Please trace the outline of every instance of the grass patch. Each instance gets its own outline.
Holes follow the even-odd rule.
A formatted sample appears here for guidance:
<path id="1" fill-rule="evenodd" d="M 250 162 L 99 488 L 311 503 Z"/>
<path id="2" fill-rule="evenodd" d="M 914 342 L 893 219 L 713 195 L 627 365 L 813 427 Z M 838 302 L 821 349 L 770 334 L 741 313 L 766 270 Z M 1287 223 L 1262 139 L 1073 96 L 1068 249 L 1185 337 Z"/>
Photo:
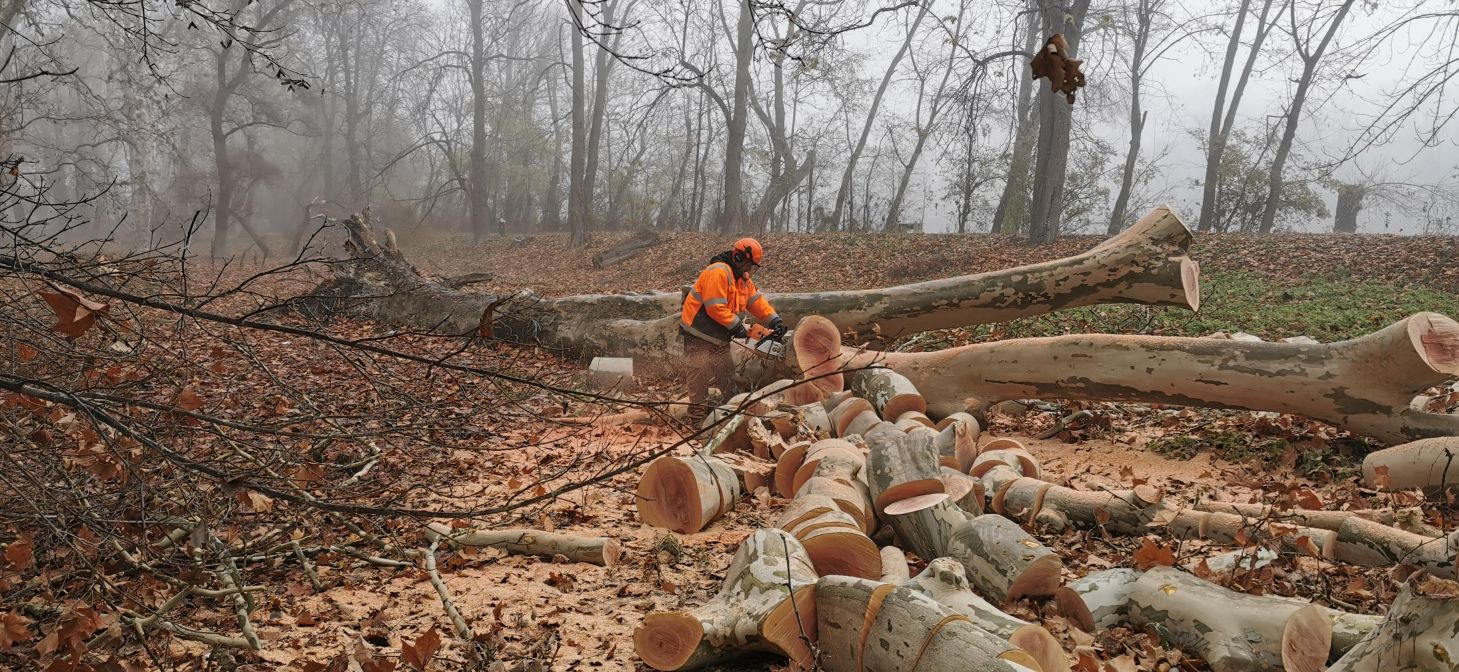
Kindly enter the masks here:
<path id="1" fill-rule="evenodd" d="M 1324 342 L 1340 341 L 1369 333 L 1418 311 L 1430 311 L 1459 316 L 1459 296 L 1426 285 L 1394 283 L 1356 278 L 1342 271 L 1291 281 L 1248 271 L 1205 272 L 1202 279 L 1202 308 L 1199 314 L 1177 308 L 1128 305 L 1087 306 L 1014 321 L 1008 324 L 976 327 L 973 340 L 988 339 L 995 327 L 1002 326 L 1002 338 L 1045 336 L 1081 333 L 1138 333 L 1175 336 L 1202 336 L 1218 331 L 1251 333 L 1270 341 L 1303 334 Z"/>
<path id="2" fill-rule="evenodd" d="M 1343 480 L 1355 477 L 1359 473 L 1362 456 L 1373 447 L 1360 439 L 1340 441 L 1321 447 L 1306 443 L 1295 446 L 1286 439 L 1277 437 L 1262 437 L 1249 432 L 1237 431 L 1223 431 L 1202 435 L 1175 435 L 1156 438 L 1147 443 L 1147 450 L 1175 460 L 1188 460 L 1203 452 L 1211 452 L 1214 457 L 1230 462 L 1242 464 L 1254 470 L 1273 470 L 1288 463 L 1297 474 L 1313 480 Z"/>

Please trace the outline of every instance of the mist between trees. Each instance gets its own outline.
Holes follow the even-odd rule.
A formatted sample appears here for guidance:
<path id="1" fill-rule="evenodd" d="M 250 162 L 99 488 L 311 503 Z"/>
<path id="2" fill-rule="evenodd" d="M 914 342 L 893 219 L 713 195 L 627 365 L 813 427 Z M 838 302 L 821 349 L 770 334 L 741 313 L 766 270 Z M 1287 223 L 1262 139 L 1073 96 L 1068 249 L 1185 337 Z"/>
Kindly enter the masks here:
<path id="1" fill-rule="evenodd" d="M 1286 229 L 1453 234 L 1459 193 L 1452 84 L 1459 65 L 1448 50 L 1459 35 L 1459 8 L 1452 3 L 1337 0 L 1105 1 L 743 2 L 445 0 L 437 2 L 283 0 L 116 5 L 82 0 L 0 1 L 5 227 L 52 227 L 132 245 L 158 245 L 192 234 L 194 251 L 221 255 L 253 249 L 274 255 L 296 251 L 323 220 L 369 208 L 404 239 L 426 233 L 512 234 L 568 231 L 578 243 L 610 230 L 993 232 L 1047 241 L 1063 232 L 1116 232 L 1154 205 L 1170 201 L 1202 230 L 1268 233 Z M 1063 35 L 1089 80 L 1072 101 L 1030 77 L 1029 60 L 1055 32 Z"/>

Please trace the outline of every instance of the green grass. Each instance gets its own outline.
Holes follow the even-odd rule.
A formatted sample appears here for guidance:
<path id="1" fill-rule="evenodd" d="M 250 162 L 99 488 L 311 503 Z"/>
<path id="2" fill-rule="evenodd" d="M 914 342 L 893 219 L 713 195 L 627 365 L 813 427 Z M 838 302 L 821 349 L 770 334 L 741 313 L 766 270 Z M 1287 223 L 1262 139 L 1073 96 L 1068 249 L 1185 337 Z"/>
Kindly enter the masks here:
<path id="1" fill-rule="evenodd" d="M 1356 278 L 1341 272 L 1292 280 L 1247 271 L 1205 272 L 1202 279 L 1202 308 L 1197 314 L 1179 308 L 1126 305 L 1108 305 L 1081 307 L 1014 321 L 1005 325 L 983 325 L 972 329 L 975 340 L 981 340 L 1001 326 L 1004 338 L 1047 336 L 1080 333 L 1138 333 L 1175 336 L 1202 336 L 1218 331 L 1251 333 L 1270 341 L 1303 334 L 1326 343 L 1362 336 L 1418 311 L 1432 311 L 1459 317 L 1459 296 L 1424 285 L 1404 285 Z"/>

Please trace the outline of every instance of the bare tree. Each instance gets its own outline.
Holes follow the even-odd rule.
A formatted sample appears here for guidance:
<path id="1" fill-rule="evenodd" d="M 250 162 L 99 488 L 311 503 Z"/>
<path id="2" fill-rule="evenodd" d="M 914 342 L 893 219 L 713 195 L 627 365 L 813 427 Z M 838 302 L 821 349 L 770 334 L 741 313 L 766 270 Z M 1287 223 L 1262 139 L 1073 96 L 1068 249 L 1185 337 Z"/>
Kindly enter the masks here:
<path id="1" fill-rule="evenodd" d="M 1277 0 L 1262 0 L 1261 10 L 1256 19 L 1252 41 L 1247 57 L 1229 101 L 1226 97 L 1237 55 L 1240 49 L 1244 23 L 1251 10 L 1252 0 L 1241 0 L 1225 51 L 1224 62 L 1213 107 L 1209 134 L 1207 138 L 1207 156 L 1201 210 L 1198 228 L 1202 231 L 1210 230 L 1215 224 L 1219 197 L 1220 172 L 1224 153 L 1230 138 L 1243 95 L 1266 38 L 1275 25 L 1276 19 L 1270 12 Z"/>
<path id="2" fill-rule="evenodd" d="M 1056 237 L 1062 220 L 1064 194 L 1072 117 L 1072 104 L 1060 96 L 1038 95 L 1039 126 L 1029 239 L 1034 244 L 1050 242 Z M 1063 33 L 1070 51 L 1066 58 L 1077 57 L 1084 19 L 1090 4 L 1089 0 L 1076 0 L 1070 5 L 1044 0 L 1042 13 L 1045 34 Z"/>

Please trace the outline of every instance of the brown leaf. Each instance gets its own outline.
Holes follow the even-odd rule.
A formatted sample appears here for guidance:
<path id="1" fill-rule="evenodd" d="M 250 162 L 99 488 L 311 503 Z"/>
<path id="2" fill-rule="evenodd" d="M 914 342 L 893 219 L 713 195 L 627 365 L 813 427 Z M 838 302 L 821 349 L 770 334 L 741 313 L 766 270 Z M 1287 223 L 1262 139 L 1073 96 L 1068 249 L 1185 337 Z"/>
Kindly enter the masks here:
<path id="1" fill-rule="evenodd" d="M 72 340 L 80 337 L 94 325 L 96 315 L 108 313 L 109 306 L 88 300 L 72 290 L 57 287 L 57 292 L 40 292 L 39 294 L 51 307 L 57 316 L 57 323 L 53 326 L 54 330 Z"/>
<path id="2" fill-rule="evenodd" d="M 1299 488 L 1295 493 L 1297 504 L 1302 508 L 1312 510 L 1320 510 L 1324 508 L 1324 504 L 1317 494 L 1307 488 Z"/>
<path id="3" fill-rule="evenodd" d="M 0 651 L 8 650 L 16 643 L 28 641 L 33 637 L 32 632 L 28 626 L 29 622 L 25 617 L 12 610 L 0 618 Z"/>
<path id="4" fill-rule="evenodd" d="M 273 510 L 273 500 L 268 496 L 253 490 L 246 489 L 238 491 L 237 496 L 239 503 L 247 510 L 260 513 Z"/>
<path id="5" fill-rule="evenodd" d="M 1100 507 L 1096 509 L 1095 514 L 1096 521 L 1098 525 L 1103 526 L 1109 522 L 1111 515 L 1108 509 L 1104 507 Z"/>
<path id="6" fill-rule="evenodd" d="M 202 408 L 204 404 L 203 400 L 196 393 L 191 387 L 185 387 L 174 400 L 173 405 L 180 409 L 190 412 L 195 412 Z"/>
<path id="7" fill-rule="evenodd" d="M 1142 546 L 1134 555 L 1134 560 L 1137 568 L 1143 571 L 1155 566 L 1173 566 L 1175 562 L 1173 551 L 1163 545 L 1158 545 L 1147 537 L 1142 540 Z"/>
<path id="8" fill-rule="evenodd" d="M 1390 489 L 1392 485 L 1391 477 L 1389 474 L 1389 467 L 1385 465 L 1380 465 L 1375 467 L 1375 485 L 1381 489 Z"/>
<path id="9" fill-rule="evenodd" d="M 23 535 L 6 547 L 3 555 L 6 562 L 13 570 L 22 571 L 34 565 L 32 538 L 28 535 Z"/>
<path id="10" fill-rule="evenodd" d="M 36 349 L 28 345 L 22 343 L 17 345 L 17 358 L 22 363 L 28 363 L 35 360 L 38 357 L 39 353 Z"/>
<path id="11" fill-rule="evenodd" d="M 1113 658 L 1106 662 L 1104 667 L 1106 672 L 1137 672 L 1138 669 L 1132 656 L 1127 654 Z"/>
<path id="12" fill-rule="evenodd" d="M 402 643 L 402 659 L 409 665 L 419 672 L 423 672 L 440 647 L 441 639 L 436 629 L 433 627 L 411 643 Z"/>

